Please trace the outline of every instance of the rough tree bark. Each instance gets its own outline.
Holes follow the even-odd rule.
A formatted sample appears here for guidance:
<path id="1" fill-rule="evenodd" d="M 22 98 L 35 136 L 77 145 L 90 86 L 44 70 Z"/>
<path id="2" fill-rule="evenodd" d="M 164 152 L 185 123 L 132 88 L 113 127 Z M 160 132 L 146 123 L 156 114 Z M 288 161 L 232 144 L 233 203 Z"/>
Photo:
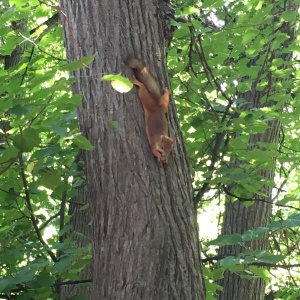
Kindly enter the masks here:
<path id="1" fill-rule="evenodd" d="M 261 190 L 265 195 L 253 195 L 254 204 L 249 207 L 245 207 L 243 203 L 243 198 L 233 202 L 234 198 L 228 197 L 225 207 L 224 219 L 222 227 L 222 234 L 244 233 L 248 230 L 260 227 L 264 227 L 268 225 L 272 206 L 272 188 L 267 185 L 263 185 Z M 236 274 L 226 271 L 223 278 L 220 282 L 224 290 L 218 294 L 218 299 L 223 300 L 260 300 L 264 299 L 265 289 L 265 281 L 262 279 L 243 279 Z M 269 84 L 264 91 L 260 91 L 256 90 L 255 82 L 253 84 L 252 91 L 239 95 L 238 98 L 244 98 L 248 104 L 247 108 L 250 110 L 275 105 L 277 101 L 270 96 L 274 91 L 275 87 L 282 79 L 274 79 L 269 68 L 272 64 L 272 60 L 278 56 L 279 49 L 273 52 L 267 49 L 260 54 L 265 57 L 265 65 L 261 70 L 269 80 Z M 268 122 L 269 127 L 266 133 L 250 135 L 249 142 L 250 148 L 260 148 L 259 143 L 273 143 L 275 144 L 279 142 L 280 124 L 278 120 L 272 120 Z M 287 34 L 289 38 L 282 47 L 286 49 L 295 37 L 291 23 L 284 22 L 279 29 L 281 32 Z M 220 248 L 219 254 L 224 255 L 237 255 L 245 250 L 244 247 L 233 245 L 235 246 L 227 246 Z M 256 241 L 252 241 L 248 246 L 252 249 L 268 249 L 268 238 L 266 234 L 263 239 Z M 256 173 L 269 181 L 274 180 L 275 172 L 275 163 L 273 168 L 266 170 L 261 170 Z M 292 56 L 292 52 L 282 51 L 281 58 L 286 61 L 285 68 L 290 66 L 289 61 Z M 297 9 L 293 1 L 286 1 L 284 10 L 288 11 L 292 11 Z M 230 167 L 235 168 L 244 162 L 234 159 Z M 261 103 L 261 99 L 267 95 L 267 99 L 272 99 L 265 103 Z M 258 84 L 260 73 L 256 81 Z M 276 4 L 273 5 L 275 10 Z"/>
<path id="2" fill-rule="evenodd" d="M 222 234 L 244 233 L 248 230 L 260 227 L 264 227 L 268 224 L 271 211 L 272 193 L 272 187 L 264 185 L 263 190 L 266 196 L 256 195 L 253 198 L 254 204 L 249 207 L 245 207 L 243 201 L 239 201 L 232 202 L 232 199 L 227 199 L 222 228 Z M 260 300 L 264 299 L 265 285 L 265 281 L 262 279 L 243 279 L 237 274 L 226 271 L 224 275 L 224 279 L 220 282 L 223 287 L 223 292 L 220 292 L 218 299 L 227 300 L 236 300 L 240 299 L 247 300 Z M 277 143 L 279 138 L 279 131 L 280 127 L 278 121 L 274 121 L 270 122 L 270 128 L 265 134 L 259 135 L 254 135 L 249 139 L 249 144 L 255 144 L 258 142 Z M 242 246 L 234 245 L 220 248 L 219 255 L 237 255 L 246 249 Z M 262 240 L 252 240 L 248 247 L 254 250 L 257 249 L 267 249 L 268 245 L 268 240 L 266 235 Z M 258 174 L 269 180 L 274 180 L 275 169 L 260 171 Z M 232 165 L 235 163 L 240 163 L 236 161 Z"/>
<path id="3" fill-rule="evenodd" d="M 165 55 L 169 32 L 165 22 L 168 12 L 166 2 L 141 0 L 108 1 L 61 0 L 66 49 L 69 62 L 97 53 L 96 58 L 90 66 L 75 72 L 75 82 L 73 91 L 85 95 L 79 114 L 80 129 L 96 148 L 84 155 L 87 173 L 87 183 L 93 223 L 93 278 L 92 299 L 205 299 L 205 295 L 201 269 L 195 206 L 192 199 L 192 190 L 189 169 L 173 103 L 169 111 L 169 118 L 171 122 L 171 135 L 177 134 L 178 139 L 168 165 L 164 166 L 156 161 L 152 155 L 146 138 L 143 111 L 135 88 L 127 94 L 120 94 L 113 90 L 109 83 L 99 81 L 104 74 L 122 73 L 132 77 L 132 72 L 124 64 L 124 59 L 129 55 L 136 55 L 146 61 L 160 80 L 162 87 L 168 86 Z M 118 121 L 119 129 L 110 126 L 111 121 Z"/>

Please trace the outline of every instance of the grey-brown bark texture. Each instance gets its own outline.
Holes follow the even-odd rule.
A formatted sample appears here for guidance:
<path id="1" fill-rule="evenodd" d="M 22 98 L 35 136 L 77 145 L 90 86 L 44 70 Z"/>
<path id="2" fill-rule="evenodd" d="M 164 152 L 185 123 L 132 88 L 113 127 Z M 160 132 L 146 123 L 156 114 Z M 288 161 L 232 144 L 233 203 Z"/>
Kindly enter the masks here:
<path id="1" fill-rule="evenodd" d="M 222 227 L 222 234 L 244 233 L 248 230 L 260 227 L 264 227 L 268 225 L 272 206 L 272 187 L 269 185 L 262 185 L 261 191 L 263 194 L 253 196 L 254 204 L 247 208 L 243 203 L 243 199 L 239 199 L 232 203 L 233 198 L 229 197 L 225 207 L 224 219 Z M 220 282 L 224 290 L 218 294 L 218 299 L 223 300 L 263 300 L 265 292 L 265 281 L 262 279 L 243 279 L 239 276 L 226 270 L 224 277 Z M 258 108 L 271 106 L 276 104 L 272 97 L 266 97 L 273 100 L 261 103 L 262 97 L 271 94 L 276 85 L 282 79 L 274 79 L 269 68 L 273 60 L 278 54 L 272 51 L 267 47 L 266 51 L 262 51 L 265 63 L 261 68 L 256 81 L 253 84 L 252 91 L 238 95 L 239 98 L 243 98 L 247 101 L 249 110 Z M 264 134 L 254 134 L 249 137 L 249 150 L 253 147 L 260 148 L 260 143 L 266 143 L 275 144 L 279 142 L 280 124 L 278 120 L 272 120 L 268 122 L 269 127 Z M 236 255 L 245 251 L 244 247 L 235 245 L 222 247 L 218 253 L 223 256 Z M 286 49 L 295 37 L 291 23 L 286 22 L 280 27 L 280 31 L 286 34 L 290 37 L 282 47 Z M 268 238 L 266 234 L 263 239 L 251 241 L 247 246 L 251 249 L 268 249 Z M 275 163 L 274 167 L 266 170 L 253 170 L 258 175 L 270 182 L 274 180 L 275 172 Z M 270 79 L 267 88 L 263 91 L 256 90 L 256 86 L 259 81 L 262 74 Z M 281 58 L 287 62 L 286 67 L 290 66 L 289 61 L 293 53 L 284 51 Z M 287 1 L 286 5 L 286 10 L 291 11 L 297 9 L 293 1 Z M 246 162 L 233 159 L 231 163 L 231 168 L 236 168 Z M 270 160 L 275 159 L 270 156 Z M 251 63 L 255 64 L 255 60 Z"/>
<path id="2" fill-rule="evenodd" d="M 145 132 L 143 110 L 135 88 L 127 94 L 120 94 L 113 90 L 109 83 L 99 81 L 104 74 L 121 73 L 132 77 L 132 71 L 125 67 L 124 60 L 128 55 L 136 55 L 144 60 L 160 80 L 162 87 L 168 86 L 165 57 L 168 32 L 164 25 L 167 12 L 165 1 L 134 0 L 112 1 L 61 0 L 61 7 L 67 19 L 62 16 L 68 60 L 71 61 L 97 53 L 96 58 L 90 66 L 75 72 L 74 92 L 84 94 L 83 106 L 79 110 L 80 129 L 94 145 L 96 149 L 85 153 L 87 180 L 93 225 L 93 282 L 92 299 L 192 299 L 206 299 L 201 272 L 200 255 L 198 236 L 189 170 L 173 103 L 169 109 L 170 131 L 172 137 L 175 133 L 178 139 L 168 165 L 164 166 L 156 161 L 152 155 Z M 111 121 L 118 121 L 119 130 L 110 126 Z"/>
<path id="3" fill-rule="evenodd" d="M 222 229 L 222 234 L 244 233 L 248 230 L 260 227 L 264 227 L 268 224 L 271 211 L 272 193 L 272 187 L 264 185 L 263 190 L 266 196 L 259 196 L 255 195 L 254 199 L 254 204 L 249 207 L 245 207 L 243 201 L 227 202 L 225 208 L 224 219 Z M 237 300 L 241 299 L 246 300 L 260 300 L 264 299 L 265 287 L 265 281 L 262 279 L 242 279 L 239 275 L 226 271 L 224 275 L 224 279 L 219 283 L 223 286 L 223 292 L 220 292 L 218 299 L 227 300 Z M 258 142 L 277 143 L 279 136 L 279 121 L 273 121 L 269 123 L 270 129 L 264 134 L 251 136 L 248 144 L 255 144 Z M 232 255 L 234 256 L 245 251 L 245 247 L 233 245 L 220 248 L 219 254 L 227 256 Z M 251 241 L 247 246 L 252 249 L 267 249 L 268 245 L 267 235 L 264 239 Z M 260 171 L 258 174 L 269 180 L 274 180 L 274 169 L 268 170 Z M 240 163 L 236 161 L 231 165 L 234 169 L 234 163 Z"/>
<path id="4" fill-rule="evenodd" d="M 20 44 L 16 46 L 16 48 L 12 51 L 11 55 L 6 55 L 4 58 L 4 69 L 7 70 L 12 67 L 18 64 L 21 60 L 23 56 L 26 47 L 26 43 L 20 43 Z M 27 24 L 26 20 L 22 19 L 17 21 L 12 22 L 12 28 L 17 31 L 24 32 L 26 28 Z M 10 126 L 9 122 L 5 121 L 1 121 L 0 124 L 1 129 L 3 132 L 7 132 L 10 128 Z M 6 138 L 4 134 L 4 137 L 1 133 L 0 137 L 0 141 L 3 142 L 3 138 L 5 140 Z M 19 75 L 20 79 L 20 87 L 22 84 L 23 77 Z"/>

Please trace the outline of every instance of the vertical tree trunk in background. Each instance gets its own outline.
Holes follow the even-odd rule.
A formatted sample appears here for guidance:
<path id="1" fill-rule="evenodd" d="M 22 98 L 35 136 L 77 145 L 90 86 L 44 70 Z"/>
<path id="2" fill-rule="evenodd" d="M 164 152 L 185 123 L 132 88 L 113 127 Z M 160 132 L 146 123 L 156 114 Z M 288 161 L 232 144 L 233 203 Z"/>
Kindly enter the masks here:
<path id="1" fill-rule="evenodd" d="M 243 199 L 238 199 L 234 202 L 230 201 L 236 199 L 229 199 L 226 203 L 223 223 L 222 228 L 222 234 L 244 233 L 248 230 L 268 226 L 272 206 L 272 188 L 267 185 L 263 185 L 261 190 L 265 195 L 253 195 L 254 204 L 249 207 L 245 207 L 243 203 Z M 223 291 L 218 293 L 218 299 L 223 300 L 260 300 L 264 299 L 265 289 L 265 281 L 262 279 L 243 279 L 239 276 L 226 270 L 224 277 L 220 282 L 224 289 Z M 267 76 L 269 80 L 269 84 L 264 91 L 257 91 L 254 82 L 252 91 L 238 96 L 238 98 L 243 98 L 249 104 L 247 108 L 250 110 L 263 107 L 269 107 L 276 104 L 276 98 L 268 97 L 272 100 L 265 103 L 261 103 L 261 99 L 265 96 L 272 95 L 272 90 L 282 79 L 274 79 L 269 68 L 272 64 L 272 60 L 280 55 L 283 60 L 288 63 L 283 66 L 286 68 L 290 66 L 289 61 L 293 54 L 289 51 L 285 51 L 275 50 L 274 53 L 265 50 L 261 55 L 266 55 L 265 60 L 267 62 L 262 70 Z M 280 125 L 279 121 L 275 119 L 267 122 L 269 127 L 265 133 L 252 135 L 249 140 L 249 148 L 260 148 L 260 143 L 264 143 L 277 144 L 279 141 Z M 283 50 L 295 39 L 292 24 L 284 22 L 279 30 L 290 37 L 283 46 Z M 219 254 L 224 255 L 236 255 L 245 251 L 244 247 L 234 245 L 220 248 Z M 264 250 L 268 248 L 268 238 L 266 234 L 263 239 L 251 241 L 248 248 Z M 275 163 L 274 167 L 270 169 L 257 171 L 256 174 L 261 176 L 268 181 L 273 181 L 275 176 Z M 293 1 L 286 1 L 285 11 L 292 11 L 297 9 Z M 235 159 L 231 164 L 232 169 L 244 163 Z"/>
<path id="2" fill-rule="evenodd" d="M 21 60 L 25 51 L 26 43 L 21 43 L 12 51 L 11 55 L 6 55 L 4 59 L 4 69 L 7 70 L 12 67 L 18 64 Z M 26 28 L 27 22 L 27 20 L 23 19 L 20 20 L 12 22 L 12 28 L 17 31 L 24 32 Z M 3 121 L 1 121 L 0 125 L 1 129 L 3 132 L 7 132 L 10 128 L 10 126 L 9 122 Z M 0 141 L 5 140 L 7 136 L 3 135 L 5 136 L 0 135 Z M 22 85 L 22 81 L 23 79 L 22 75 L 18 75 L 20 79 L 20 85 Z"/>
<path id="3" fill-rule="evenodd" d="M 118 94 L 108 82 L 100 82 L 101 77 L 106 74 L 122 73 L 132 77 L 132 72 L 124 64 L 124 59 L 130 55 L 135 55 L 146 61 L 153 72 L 161 81 L 161 87 L 168 86 L 165 57 L 168 32 L 164 25 L 167 5 L 164 1 L 131 0 L 117 1 L 80 1 L 61 0 L 62 9 L 67 19 L 63 19 L 65 34 L 65 42 L 69 61 L 79 60 L 81 56 L 89 56 L 97 53 L 96 58 L 90 66 L 75 72 L 74 93 L 83 93 L 84 99 L 79 113 L 80 129 L 96 148 L 92 151 L 86 152 L 84 157 L 87 173 L 87 183 L 93 223 L 93 278 L 92 299 L 187 299 L 196 300 L 205 298 L 201 268 L 195 207 L 193 202 L 190 175 L 173 103 L 168 111 L 171 125 L 171 136 L 177 135 L 178 139 L 168 165 L 159 164 L 152 155 L 145 133 L 143 110 L 135 88 L 127 94 Z M 110 126 L 112 120 L 118 122 L 119 129 Z"/>
<path id="4" fill-rule="evenodd" d="M 272 192 L 272 188 L 269 186 L 263 186 L 263 190 L 266 196 L 256 195 L 253 198 L 254 204 L 249 207 L 245 207 L 243 201 L 238 200 L 234 202 L 228 201 L 226 203 L 223 223 L 222 228 L 222 234 L 244 233 L 248 230 L 260 227 L 265 227 L 269 222 L 269 217 L 271 212 Z M 265 287 L 265 281 L 262 279 L 242 279 L 239 275 L 226 271 L 224 275 L 224 279 L 219 283 L 224 287 L 224 291 L 219 293 L 219 299 L 226 300 L 236 300 L 240 299 L 247 300 L 260 300 L 264 299 Z M 249 139 L 249 144 L 255 144 L 258 142 L 277 143 L 279 138 L 279 122 L 276 120 L 269 123 L 270 127 L 265 134 L 259 135 L 254 135 Z M 237 255 L 246 249 L 242 246 L 233 245 L 220 248 L 219 254 L 227 256 L 230 255 Z M 252 249 L 267 249 L 268 245 L 267 235 L 263 240 L 255 240 L 251 241 L 251 245 L 247 245 Z M 275 169 L 272 169 L 259 172 L 260 175 L 269 180 L 274 180 Z M 233 162 L 232 167 L 235 167 Z"/>
<path id="5" fill-rule="evenodd" d="M 4 65 L 4 69 L 7 70 L 13 66 L 17 65 L 21 60 L 25 51 L 26 43 L 20 43 L 13 51 L 11 54 L 12 55 L 7 55 L 5 56 Z M 20 20 L 12 22 L 12 28 L 17 31 L 23 32 L 26 30 L 27 20 L 23 19 Z M 22 79 L 21 77 L 20 82 Z"/>

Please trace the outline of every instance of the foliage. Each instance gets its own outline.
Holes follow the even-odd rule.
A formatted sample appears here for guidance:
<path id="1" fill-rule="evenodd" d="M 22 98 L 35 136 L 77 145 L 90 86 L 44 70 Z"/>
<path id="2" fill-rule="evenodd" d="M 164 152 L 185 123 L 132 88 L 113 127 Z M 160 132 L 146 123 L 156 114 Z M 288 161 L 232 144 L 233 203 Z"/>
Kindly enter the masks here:
<path id="1" fill-rule="evenodd" d="M 212 300 L 218 288 L 215 281 L 223 277 L 224 271 L 228 269 L 244 278 L 263 277 L 269 284 L 270 294 L 274 295 L 275 299 L 289 299 L 291 294 L 296 295 L 299 291 L 295 282 L 300 282 L 299 274 L 293 271 L 298 266 L 299 238 L 299 187 L 298 183 L 299 165 L 299 91 L 298 51 L 299 47 L 298 30 L 299 26 L 298 13 L 290 1 L 273 1 L 267 2 L 251 0 L 244 1 L 173 1 L 176 11 L 176 17 L 173 24 L 177 29 L 168 53 L 169 71 L 179 117 L 193 174 L 196 201 L 200 201 L 199 210 L 208 209 L 212 199 L 219 199 L 219 204 L 226 199 L 232 201 L 242 201 L 246 207 L 252 205 L 255 195 L 265 196 L 264 187 L 272 187 L 273 213 L 268 227 L 254 229 L 241 234 L 225 235 L 203 244 L 204 262 L 209 262 L 205 271 L 207 282 L 207 297 Z M 249 144 L 250 136 L 268 134 L 269 127 L 275 124 L 280 125 L 280 143 Z M 244 252 L 236 256 L 219 257 L 214 254 L 216 246 L 237 245 L 244 247 Z M 258 252 L 250 247 L 251 241 L 260 240 L 266 233 L 269 237 L 270 247 L 269 251 Z M 269 180 L 258 174 L 276 167 L 275 181 Z M 235 160 L 241 162 L 233 169 L 231 162 Z M 261 95 L 259 100 L 254 99 L 254 93 Z M 222 220 L 222 216 L 212 216 L 218 220 Z M 293 34 L 287 34 L 291 26 Z M 251 98 L 251 103 L 244 100 Z"/>
<path id="2" fill-rule="evenodd" d="M 1 2 L 0 30 L 2 38 L 0 45 L 0 92 L 1 96 L 0 107 L 1 114 L 0 149 L 0 258 L 1 262 L 0 277 L 0 298 L 15 299 L 53 299 L 63 281 L 78 280 L 78 273 L 90 259 L 90 246 L 80 249 L 75 246 L 72 237 L 76 234 L 69 223 L 70 218 L 67 213 L 69 200 L 77 195 L 77 187 L 83 184 L 82 164 L 78 154 L 79 149 L 92 149 L 92 145 L 79 133 L 76 117 L 76 109 L 81 102 L 81 95 L 71 95 L 70 88 L 72 81 L 67 72 L 83 66 L 82 61 L 67 65 L 62 45 L 62 32 L 58 25 L 47 27 L 47 20 L 57 12 L 48 5 L 41 4 L 36 0 L 26 1 L 11 0 Z M 19 51 L 25 50 L 18 62 L 15 49 Z M 7 65 L 8 58 L 15 58 L 14 63 Z M 18 28 L 18 23 L 23 22 L 26 26 Z M 85 63 L 89 63 L 92 59 L 86 59 Z"/>

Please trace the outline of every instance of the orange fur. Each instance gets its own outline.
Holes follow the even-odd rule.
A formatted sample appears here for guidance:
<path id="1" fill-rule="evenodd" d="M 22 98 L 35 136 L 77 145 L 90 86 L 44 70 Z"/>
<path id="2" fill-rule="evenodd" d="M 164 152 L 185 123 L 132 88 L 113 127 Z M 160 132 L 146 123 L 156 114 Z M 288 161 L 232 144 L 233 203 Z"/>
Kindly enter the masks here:
<path id="1" fill-rule="evenodd" d="M 168 137 L 168 122 L 166 117 L 170 96 L 170 91 L 166 88 L 163 93 L 160 93 L 157 81 L 142 61 L 136 58 L 131 58 L 128 63 L 129 66 L 136 70 L 135 74 L 139 77 L 140 81 L 134 77 L 130 81 L 139 88 L 138 94 L 143 106 L 145 114 L 146 132 L 153 155 L 161 162 L 166 163 L 169 155 L 172 150 L 175 139 Z"/>

